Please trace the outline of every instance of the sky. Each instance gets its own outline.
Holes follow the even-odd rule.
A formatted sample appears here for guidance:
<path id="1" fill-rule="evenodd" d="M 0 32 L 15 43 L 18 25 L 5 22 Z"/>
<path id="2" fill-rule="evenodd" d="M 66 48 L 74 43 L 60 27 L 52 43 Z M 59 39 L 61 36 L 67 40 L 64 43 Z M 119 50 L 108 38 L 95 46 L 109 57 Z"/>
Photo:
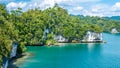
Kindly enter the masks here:
<path id="1" fill-rule="evenodd" d="M 5 3 L 8 10 L 10 11 L 18 8 L 19 7 L 23 9 L 23 11 L 27 11 L 28 9 L 41 8 L 39 9 L 44 10 L 50 7 L 53 7 L 56 2 L 60 7 L 61 7 L 65 8 L 68 12 L 69 14 L 80 15 L 88 16 L 86 15 L 91 16 L 101 16 L 99 17 L 108 16 L 120 16 L 120 0 L 0 0 L 0 3 Z"/>

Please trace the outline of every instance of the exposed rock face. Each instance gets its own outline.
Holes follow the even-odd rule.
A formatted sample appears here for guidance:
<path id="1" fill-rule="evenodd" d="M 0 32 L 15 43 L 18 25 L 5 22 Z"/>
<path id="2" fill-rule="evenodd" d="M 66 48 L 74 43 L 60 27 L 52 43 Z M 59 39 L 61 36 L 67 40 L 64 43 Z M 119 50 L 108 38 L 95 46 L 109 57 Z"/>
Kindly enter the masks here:
<path id="1" fill-rule="evenodd" d="M 10 57 L 11 58 L 16 56 L 17 46 L 17 44 L 15 42 L 12 46 L 12 51 Z"/>
<path id="2" fill-rule="evenodd" d="M 111 30 L 111 34 L 112 33 L 114 34 L 119 33 L 116 28 L 114 28 Z"/>
<path id="3" fill-rule="evenodd" d="M 12 46 L 12 51 L 10 55 L 10 58 L 12 58 L 16 56 L 17 48 L 17 43 L 14 43 Z M 3 57 L 2 68 L 7 68 L 8 67 L 8 63 L 9 59 L 7 57 Z"/>
<path id="4" fill-rule="evenodd" d="M 50 31 L 50 29 L 46 28 L 43 33 L 43 38 L 46 39 L 47 37 L 47 35 Z"/>
<path id="5" fill-rule="evenodd" d="M 2 68 L 7 68 L 8 66 L 8 58 L 4 56 L 3 58 L 2 56 L 2 61 L 3 59 L 2 64 Z"/>
<path id="6" fill-rule="evenodd" d="M 67 42 L 68 40 L 61 35 L 58 35 L 54 37 L 54 41 L 55 40 L 58 42 Z"/>
<path id="7" fill-rule="evenodd" d="M 97 33 L 89 31 L 88 31 L 84 37 L 85 38 L 81 41 L 84 42 L 102 42 L 102 33 Z"/>

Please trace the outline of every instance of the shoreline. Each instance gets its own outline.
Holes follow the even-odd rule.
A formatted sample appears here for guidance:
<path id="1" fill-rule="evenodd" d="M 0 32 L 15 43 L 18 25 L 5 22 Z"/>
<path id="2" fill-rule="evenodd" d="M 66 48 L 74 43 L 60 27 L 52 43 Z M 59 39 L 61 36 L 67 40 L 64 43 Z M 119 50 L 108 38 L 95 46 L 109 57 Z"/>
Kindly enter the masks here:
<path id="1" fill-rule="evenodd" d="M 105 42 L 101 42 L 95 43 L 94 42 L 88 43 L 84 43 L 86 42 L 82 43 L 84 42 L 80 43 L 59 43 L 52 45 L 43 45 L 46 46 L 61 46 L 67 44 L 91 44 L 91 43 L 94 44 L 100 44 Z"/>
<path id="2" fill-rule="evenodd" d="M 9 62 L 8 68 L 20 68 L 18 67 L 24 60 L 25 62 L 25 59 L 29 58 L 31 55 L 32 54 L 27 52 L 21 55 L 21 56 L 16 58 L 12 58 Z"/>
<path id="3" fill-rule="evenodd" d="M 9 61 L 8 68 L 19 68 L 19 65 L 23 64 L 21 63 L 25 61 L 25 59 L 30 58 L 28 57 L 32 56 L 32 53 L 25 52 L 27 53 L 24 53 L 21 55 L 17 57 L 17 56 L 13 58 Z M 57 43 L 53 45 L 43 45 L 46 46 L 62 46 L 66 44 L 90 44 L 88 43 Z M 100 43 L 93 43 L 96 44 L 102 44 Z"/>
<path id="4" fill-rule="evenodd" d="M 63 42 L 62 44 L 62 42 L 49 45 L 41 45 L 44 46 L 59 46 L 67 44 L 88 44 L 92 43 L 97 44 L 106 43 L 103 41 L 101 42 L 79 42 L 75 43 L 69 42 L 70 43 Z M 41 46 L 39 45 L 26 45 L 29 46 Z"/>

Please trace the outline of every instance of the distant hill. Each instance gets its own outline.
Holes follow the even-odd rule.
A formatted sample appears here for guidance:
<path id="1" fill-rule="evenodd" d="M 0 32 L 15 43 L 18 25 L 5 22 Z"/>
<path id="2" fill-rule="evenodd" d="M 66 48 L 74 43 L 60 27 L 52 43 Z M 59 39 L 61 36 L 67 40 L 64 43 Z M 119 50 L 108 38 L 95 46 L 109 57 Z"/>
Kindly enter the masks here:
<path id="1" fill-rule="evenodd" d="M 78 15 L 72 15 L 71 13 L 71 16 L 76 16 L 80 18 L 81 22 L 85 22 L 89 24 L 90 24 L 94 25 L 92 24 L 97 25 L 101 27 L 102 27 L 104 32 L 111 32 L 111 29 L 116 28 L 120 33 L 120 16 L 116 16 L 106 17 L 92 16 L 88 16 Z"/>
<path id="2" fill-rule="evenodd" d="M 116 20 L 120 20 L 120 16 L 114 16 L 110 17 L 103 17 L 106 19 Z"/>
<path id="3" fill-rule="evenodd" d="M 120 16 L 112 16 L 111 19 L 118 20 L 120 20 Z"/>
<path id="4" fill-rule="evenodd" d="M 102 17 L 103 18 L 107 20 L 120 20 L 120 16 L 113 16 L 109 17 Z M 82 19 L 88 17 L 92 17 L 90 16 L 77 15 L 74 15 L 70 14 L 70 16 L 76 16 Z M 93 15 L 93 17 L 94 17 L 94 16 Z M 96 15 L 96 17 L 97 17 L 97 16 Z M 100 18 L 101 18 L 101 17 L 100 17 Z"/>

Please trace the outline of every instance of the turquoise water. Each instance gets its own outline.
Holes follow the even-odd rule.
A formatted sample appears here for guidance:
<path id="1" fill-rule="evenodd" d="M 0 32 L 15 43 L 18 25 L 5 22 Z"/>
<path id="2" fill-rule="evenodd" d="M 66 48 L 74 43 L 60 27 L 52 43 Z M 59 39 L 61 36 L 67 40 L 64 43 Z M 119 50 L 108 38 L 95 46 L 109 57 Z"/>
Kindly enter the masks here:
<path id="1" fill-rule="evenodd" d="M 37 47 L 26 47 L 28 48 L 27 52 L 29 52 L 33 54 L 32 56 L 27 59 L 21 64 L 20 63 L 19 68 L 120 68 L 120 34 L 114 34 L 116 35 L 112 34 L 104 33 L 104 36 L 103 36 L 106 41 L 107 39 L 107 43 L 105 44 L 101 43 L 103 44 L 91 44 L 93 43 L 85 44 L 66 44 L 62 46 L 55 46 L 47 47 L 49 46 Z"/>

